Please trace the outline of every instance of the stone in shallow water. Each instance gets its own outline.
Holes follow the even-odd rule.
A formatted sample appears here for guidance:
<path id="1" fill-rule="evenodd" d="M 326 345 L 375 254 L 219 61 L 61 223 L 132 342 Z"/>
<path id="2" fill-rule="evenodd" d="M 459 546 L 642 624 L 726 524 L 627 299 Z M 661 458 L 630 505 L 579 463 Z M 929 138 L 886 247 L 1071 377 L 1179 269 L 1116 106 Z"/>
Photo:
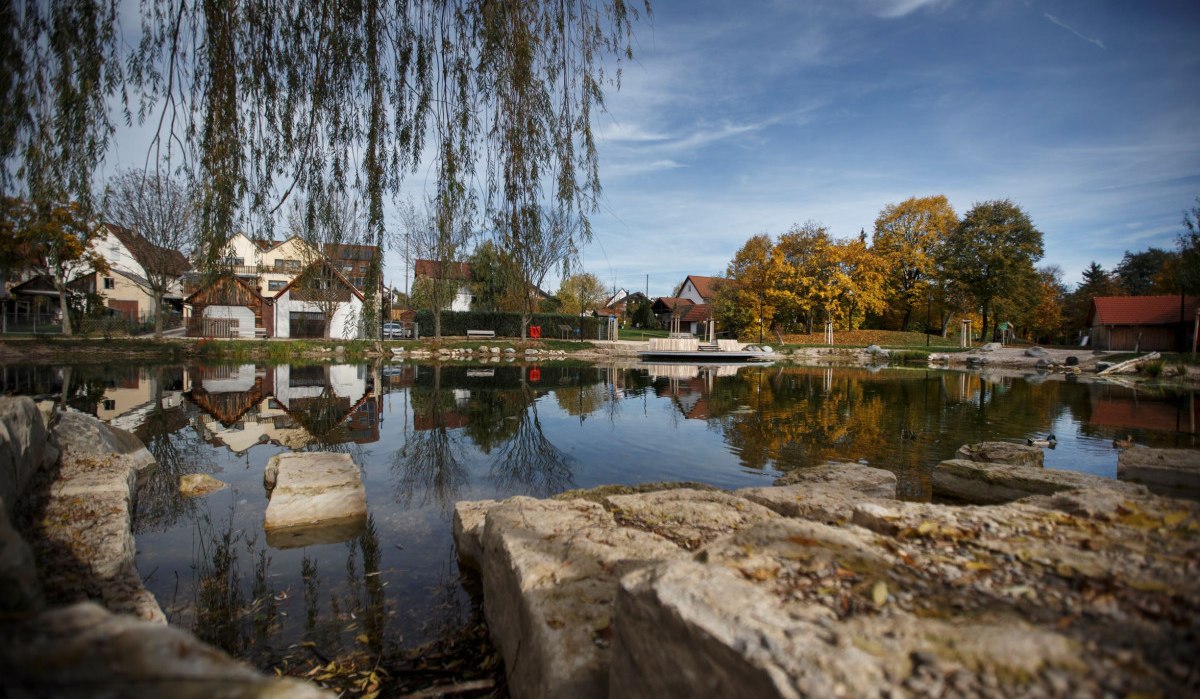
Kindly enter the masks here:
<path id="1" fill-rule="evenodd" d="M 207 474 L 186 474 L 180 478 L 180 485 L 179 490 L 182 495 L 190 497 L 201 496 L 227 488 L 228 484 Z"/>
<path id="2" fill-rule="evenodd" d="M 1117 474 L 1118 479 L 1146 485 L 1152 491 L 1160 494 L 1200 500 L 1200 451 L 1185 449 L 1160 449 L 1135 447 L 1123 450 L 1118 457 Z"/>
<path id="3" fill-rule="evenodd" d="M 264 482 L 270 498 L 265 515 L 264 526 L 268 536 L 268 543 L 278 548 L 342 541 L 357 535 L 365 525 L 367 511 L 365 491 L 359 470 L 349 455 L 322 452 L 278 454 L 270 458 L 264 474 Z"/>
<path id="4" fill-rule="evenodd" d="M 817 466 L 798 468 L 786 473 L 773 483 L 778 486 L 798 484 L 818 484 L 831 486 L 850 492 L 854 492 L 873 497 L 892 499 L 896 498 L 897 478 L 893 472 L 853 462 L 830 461 Z"/>
<path id="5" fill-rule="evenodd" d="M 956 454 L 956 458 L 970 461 L 1030 466 L 1040 468 L 1044 467 L 1044 452 L 1038 447 L 1007 442 L 992 441 L 974 444 L 962 445 Z"/>
<path id="6" fill-rule="evenodd" d="M 934 496 L 974 504 L 1002 504 L 1031 496 L 1048 495 L 1068 490 L 1086 488 L 1109 489 L 1134 495 L 1146 494 L 1146 487 L 1083 473 L 1007 464 L 978 462 L 955 459 L 941 462 L 932 472 L 931 479 Z"/>

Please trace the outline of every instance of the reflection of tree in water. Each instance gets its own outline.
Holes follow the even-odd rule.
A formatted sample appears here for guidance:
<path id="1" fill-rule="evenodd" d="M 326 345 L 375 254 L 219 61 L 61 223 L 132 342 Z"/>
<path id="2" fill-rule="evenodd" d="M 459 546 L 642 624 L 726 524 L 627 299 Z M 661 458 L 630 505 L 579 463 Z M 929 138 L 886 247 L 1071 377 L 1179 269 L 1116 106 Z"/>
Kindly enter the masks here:
<path id="1" fill-rule="evenodd" d="M 228 519 L 220 533 L 214 530 L 212 521 L 207 515 L 197 524 L 198 530 L 194 569 L 198 576 L 195 586 L 195 616 L 191 628 L 199 638 L 224 650 L 232 655 L 255 662 L 261 661 L 269 649 L 269 638 L 277 626 L 279 612 L 269 571 L 271 560 L 265 549 L 259 549 L 249 590 L 243 590 L 244 580 L 239 561 L 242 551 L 252 555 L 257 547 L 257 537 L 247 537 L 243 531 L 234 527 L 234 511 L 231 507 Z"/>
<path id="2" fill-rule="evenodd" d="M 529 406 L 517 416 L 515 433 L 511 439 L 503 445 L 496 460 L 492 463 L 491 474 L 499 490 L 503 492 L 518 492 L 543 498 L 568 489 L 574 485 L 570 458 L 550 441 L 543 431 L 532 389 L 526 388 Z"/>
<path id="3" fill-rule="evenodd" d="M 177 367 L 167 368 L 157 366 L 150 369 L 152 405 L 137 433 L 158 463 L 138 487 L 134 528 L 135 534 L 167 529 L 184 517 L 191 517 L 196 510 L 197 500 L 179 496 L 179 482 L 182 475 L 214 471 L 214 466 L 201 459 L 200 438 L 194 430 L 186 429 L 187 415 L 183 405 L 168 409 L 163 407 L 163 393 L 166 386 L 180 384 L 182 371 Z"/>
<path id="4" fill-rule="evenodd" d="M 556 403 L 566 413 L 578 418 L 581 424 L 590 416 L 603 408 L 607 408 L 610 420 L 614 420 L 620 404 L 616 399 L 615 386 L 594 370 L 578 369 L 570 374 L 564 374 L 559 385 L 555 387 L 553 392 Z"/>
<path id="5" fill-rule="evenodd" d="M 450 432 L 450 416 L 455 414 L 456 405 L 452 391 L 441 389 L 441 367 L 433 367 L 433 385 L 431 390 L 411 393 L 415 427 L 413 431 L 405 435 L 404 445 L 393 453 L 391 468 L 396 477 L 396 500 L 407 507 L 420 492 L 420 505 L 425 505 L 431 496 L 444 513 L 454 506 L 462 489 L 468 482 L 469 476 L 457 453 L 459 446 Z"/>
<path id="6" fill-rule="evenodd" d="M 364 533 L 345 543 L 346 560 L 345 564 L 346 586 L 330 593 L 328 615 L 321 615 L 321 585 L 318 560 L 306 554 L 303 558 L 301 571 L 305 617 L 305 637 L 325 655 L 336 655 L 340 649 L 353 647 L 356 638 L 365 634 L 367 645 L 373 653 L 379 654 L 383 651 L 388 613 L 384 584 L 381 573 L 382 553 L 374 518 L 369 515 Z"/>

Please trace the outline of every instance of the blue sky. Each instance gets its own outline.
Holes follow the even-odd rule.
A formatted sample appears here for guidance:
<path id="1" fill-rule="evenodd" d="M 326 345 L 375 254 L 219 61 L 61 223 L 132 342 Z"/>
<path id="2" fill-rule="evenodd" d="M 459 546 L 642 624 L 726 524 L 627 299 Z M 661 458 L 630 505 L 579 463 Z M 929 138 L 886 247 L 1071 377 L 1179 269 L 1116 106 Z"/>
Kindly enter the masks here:
<path id="1" fill-rule="evenodd" d="M 908 197 L 945 194 L 960 215 L 981 200 L 1008 198 L 1022 206 L 1045 236 L 1045 263 L 1059 264 L 1072 285 L 1092 260 L 1111 270 L 1127 250 L 1173 246 L 1183 213 L 1200 191 L 1200 2 L 1104 2 L 1016 0 L 862 0 L 733 3 L 726 0 L 659 0 L 651 21 L 638 24 L 634 62 L 625 66 L 621 89 L 608 96 L 608 113 L 597 117 L 604 201 L 582 264 L 608 284 L 641 291 L 647 282 L 652 296 L 668 294 L 687 274 L 720 275 L 742 242 L 755 233 L 778 234 L 809 219 L 824 223 L 840 238 L 871 230 L 880 208 Z"/>

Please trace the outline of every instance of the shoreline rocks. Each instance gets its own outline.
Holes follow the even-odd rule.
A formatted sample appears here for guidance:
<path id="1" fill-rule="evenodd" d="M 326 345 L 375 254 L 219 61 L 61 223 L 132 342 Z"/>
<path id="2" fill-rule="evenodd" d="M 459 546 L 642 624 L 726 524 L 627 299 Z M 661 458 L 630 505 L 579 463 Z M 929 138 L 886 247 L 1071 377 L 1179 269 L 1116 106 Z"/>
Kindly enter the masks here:
<path id="1" fill-rule="evenodd" d="M 1025 465 L 954 460 L 946 470 L 999 479 L 1013 503 L 959 506 L 896 501 L 883 476 L 857 464 L 829 464 L 788 474 L 786 484 L 727 493 L 684 488 L 654 492 L 576 492 L 562 500 L 519 499 L 457 504 L 455 536 L 459 551 L 477 556 L 489 626 L 505 658 L 512 696 L 666 697 L 681 696 L 1068 696 L 1187 695 L 1200 691 L 1200 674 L 1191 661 L 1200 649 L 1200 594 L 1193 582 L 1200 570 L 1200 504 L 1151 495 L 1142 486 Z M 1002 452 L 974 447 L 975 456 Z M 995 491 L 971 496 L 996 501 Z M 1010 458 L 1028 458 L 1023 449 L 1011 451 Z"/>

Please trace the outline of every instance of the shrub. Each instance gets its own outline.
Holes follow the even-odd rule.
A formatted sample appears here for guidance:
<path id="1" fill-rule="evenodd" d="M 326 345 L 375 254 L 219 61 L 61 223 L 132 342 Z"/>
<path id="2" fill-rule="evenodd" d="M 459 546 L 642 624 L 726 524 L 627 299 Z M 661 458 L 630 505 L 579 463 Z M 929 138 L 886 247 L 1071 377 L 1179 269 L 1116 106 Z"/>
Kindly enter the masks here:
<path id="1" fill-rule="evenodd" d="M 1151 377 L 1159 377 L 1162 373 L 1164 366 L 1164 362 L 1161 360 L 1154 360 L 1146 363 L 1142 365 L 1142 371 L 1147 375 Z"/>
<path id="2" fill-rule="evenodd" d="M 512 312 L 470 311 L 461 312 L 445 311 L 441 315 L 441 331 L 443 336 L 465 336 L 468 330 L 494 330 L 497 337 L 521 337 L 521 314 Z M 565 325 L 575 329 L 581 328 L 580 339 L 596 339 L 602 319 L 562 314 L 540 314 L 532 314 L 530 325 L 541 326 L 543 339 L 556 339 L 560 338 L 559 325 Z M 432 311 L 420 310 L 415 314 L 421 338 L 432 337 L 434 325 Z"/>

